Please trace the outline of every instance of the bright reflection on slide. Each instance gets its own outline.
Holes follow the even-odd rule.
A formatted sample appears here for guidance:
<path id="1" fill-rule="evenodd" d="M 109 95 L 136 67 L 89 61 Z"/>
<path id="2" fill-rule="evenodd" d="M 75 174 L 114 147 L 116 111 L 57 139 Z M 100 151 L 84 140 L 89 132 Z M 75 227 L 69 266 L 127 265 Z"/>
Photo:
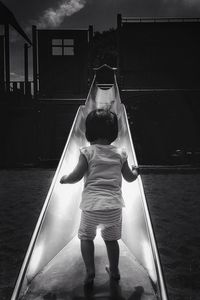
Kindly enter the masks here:
<path id="1" fill-rule="evenodd" d="M 39 244 L 41 245 L 36 246 L 34 252 L 32 260 L 31 268 L 31 272 L 34 273 L 37 269 L 40 263 L 41 258 L 44 248 L 45 244 L 44 246 L 44 243 Z M 29 280 L 32 278 L 28 278 Z"/>
<path id="2" fill-rule="evenodd" d="M 152 254 L 152 250 L 149 243 L 147 242 L 146 238 L 143 238 L 142 242 L 141 240 L 143 255 L 145 263 L 147 269 L 151 279 L 152 279 L 153 282 L 155 282 L 157 281 L 157 277 L 155 276 L 156 272 L 155 274 L 155 268 L 153 264 L 152 263 L 152 258 L 153 260 Z"/>
<path id="3" fill-rule="evenodd" d="M 155 270 L 151 247 L 147 239 L 146 226 L 145 220 L 143 217 L 144 212 L 143 208 L 141 204 L 140 192 L 139 188 L 138 181 L 135 181 L 131 183 L 128 183 L 123 179 L 122 189 L 125 202 L 125 207 L 123 210 L 123 230 L 122 239 L 132 252 L 137 258 L 140 263 L 147 269 L 150 276 L 152 280 L 156 282 L 157 278 Z"/>
<path id="4" fill-rule="evenodd" d="M 96 104 L 96 108 L 99 109 L 103 108 L 106 109 L 110 109 L 112 105 L 115 101 L 114 95 L 113 90 L 114 92 L 114 87 L 113 87 L 108 90 L 97 89 L 96 98 L 95 100 Z M 106 93 L 106 98 L 105 96 Z"/>

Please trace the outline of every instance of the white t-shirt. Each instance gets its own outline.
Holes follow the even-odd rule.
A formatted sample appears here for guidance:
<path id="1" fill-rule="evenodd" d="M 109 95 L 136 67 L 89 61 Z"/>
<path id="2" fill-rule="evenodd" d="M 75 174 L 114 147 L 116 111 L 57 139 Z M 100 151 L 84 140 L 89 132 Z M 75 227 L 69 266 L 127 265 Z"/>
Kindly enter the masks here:
<path id="1" fill-rule="evenodd" d="M 81 147 L 80 152 L 85 156 L 88 163 L 88 170 L 84 178 L 84 189 L 82 193 L 82 200 L 80 206 L 81 210 L 105 210 L 121 208 L 124 206 L 124 201 L 122 197 L 121 188 L 122 176 L 121 171 L 123 164 L 127 158 L 127 155 L 124 149 L 118 148 L 112 145 L 105 145 L 95 144 L 88 147 Z"/>

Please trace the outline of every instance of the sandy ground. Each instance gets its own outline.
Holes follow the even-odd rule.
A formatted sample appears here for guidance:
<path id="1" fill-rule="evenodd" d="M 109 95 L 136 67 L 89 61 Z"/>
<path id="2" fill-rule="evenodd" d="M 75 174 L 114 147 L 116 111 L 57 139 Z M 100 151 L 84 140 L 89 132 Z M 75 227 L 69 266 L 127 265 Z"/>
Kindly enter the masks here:
<path id="1" fill-rule="evenodd" d="M 156 174 L 143 176 L 143 180 L 147 201 L 148 201 L 156 238 L 166 280 L 170 299 L 175 300 L 196 300 L 200 299 L 200 258 L 199 254 L 200 244 L 199 218 L 200 204 L 199 198 L 200 192 L 200 174 L 169 174 L 161 175 Z"/>
<path id="2" fill-rule="evenodd" d="M 146 197 L 148 202 L 163 269 L 167 285 L 170 300 L 200 300 L 200 258 L 199 254 L 200 246 L 200 234 L 199 227 L 200 219 L 199 215 L 200 209 L 200 174 L 191 172 L 190 174 L 154 174 L 142 175 Z M 10 299 L 11 294 L 32 234 L 38 217 L 46 195 L 52 180 L 55 170 L 51 169 L 16 169 L 14 170 L 0 170 L 0 281 L 0 299 L 5 300 Z"/>

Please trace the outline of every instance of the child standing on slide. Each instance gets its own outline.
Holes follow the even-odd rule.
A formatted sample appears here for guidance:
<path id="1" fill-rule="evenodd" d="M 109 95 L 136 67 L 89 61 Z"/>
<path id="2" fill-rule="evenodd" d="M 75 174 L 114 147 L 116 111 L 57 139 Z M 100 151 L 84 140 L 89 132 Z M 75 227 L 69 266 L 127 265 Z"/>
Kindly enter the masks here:
<path id="1" fill-rule="evenodd" d="M 105 242 L 109 261 L 109 265 L 106 269 L 112 279 L 117 281 L 121 279 L 118 267 L 119 259 L 119 248 L 118 241 L 121 237 L 122 217 L 122 208 L 124 205 L 124 201 L 122 197 L 121 188 L 122 176 L 129 182 L 134 181 L 138 175 L 138 168 L 134 167 L 130 170 L 127 160 L 127 155 L 125 151 L 110 144 L 118 137 L 118 122 L 116 114 L 108 110 L 98 109 L 89 113 L 86 119 L 86 139 L 90 142 L 90 146 L 81 148 L 78 163 L 74 170 L 68 175 L 64 175 L 60 181 L 61 184 L 68 183 L 76 183 L 84 177 L 84 189 L 82 193 L 82 200 L 80 206 L 82 213 L 78 236 L 81 241 L 81 251 L 87 272 L 84 282 L 84 286 L 92 286 L 95 275 L 94 248 L 93 241 L 96 235 L 96 229 L 100 224 L 102 237 Z"/>

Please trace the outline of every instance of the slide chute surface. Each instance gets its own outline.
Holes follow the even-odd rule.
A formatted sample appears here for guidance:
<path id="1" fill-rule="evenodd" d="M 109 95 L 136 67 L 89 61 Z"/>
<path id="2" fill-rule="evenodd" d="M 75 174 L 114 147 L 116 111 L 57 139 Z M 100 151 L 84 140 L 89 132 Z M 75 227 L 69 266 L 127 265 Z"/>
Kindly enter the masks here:
<path id="1" fill-rule="evenodd" d="M 35 299 L 27 296 L 31 285 L 34 281 L 34 290 L 36 287 L 37 277 L 41 278 L 42 274 L 47 274 L 47 270 L 53 270 L 52 264 L 57 266 L 62 265 L 61 260 L 64 249 L 68 247 L 67 253 L 73 263 L 74 256 L 77 251 L 80 251 L 76 240 L 80 217 L 80 211 L 79 206 L 81 199 L 81 194 L 83 187 L 83 181 L 69 185 L 61 185 L 59 182 L 62 175 L 68 173 L 73 169 L 77 162 L 80 147 L 88 145 L 84 132 L 85 130 L 85 120 L 89 112 L 96 108 L 107 108 L 116 113 L 118 117 L 119 129 L 119 134 L 117 140 L 113 143 L 119 147 L 125 148 L 128 154 L 128 159 L 129 165 L 137 165 L 137 161 L 130 132 L 126 111 L 124 106 L 121 102 L 115 73 L 115 69 L 104 66 L 111 75 L 111 79 L 109 83 L 102 83 L 98 78 L 98 73 L 103 71 L 101 68 L 97 70 L 92 83 L 85 105 L 79 107 L 75 118 L 65 147 L 43 207 L 34 232 L 23 264 L 13 293 L 12 300 L 19 299 Z M 122 191 L 126 206 L 123 210 L 123 223 L 122 242 L 144 271 L 144 276 L 150 283 L 153 288 L 155 294 L 155 298 L 148 298 L 153 299 L 167 300 L 167 296 L 157 249 L 153 232 L 151 222 L 140 175 L 136 181 L 129 183 L 124 180 L 122 182 Z M 127 253 L 124 249 L 122 252 Z"/>

